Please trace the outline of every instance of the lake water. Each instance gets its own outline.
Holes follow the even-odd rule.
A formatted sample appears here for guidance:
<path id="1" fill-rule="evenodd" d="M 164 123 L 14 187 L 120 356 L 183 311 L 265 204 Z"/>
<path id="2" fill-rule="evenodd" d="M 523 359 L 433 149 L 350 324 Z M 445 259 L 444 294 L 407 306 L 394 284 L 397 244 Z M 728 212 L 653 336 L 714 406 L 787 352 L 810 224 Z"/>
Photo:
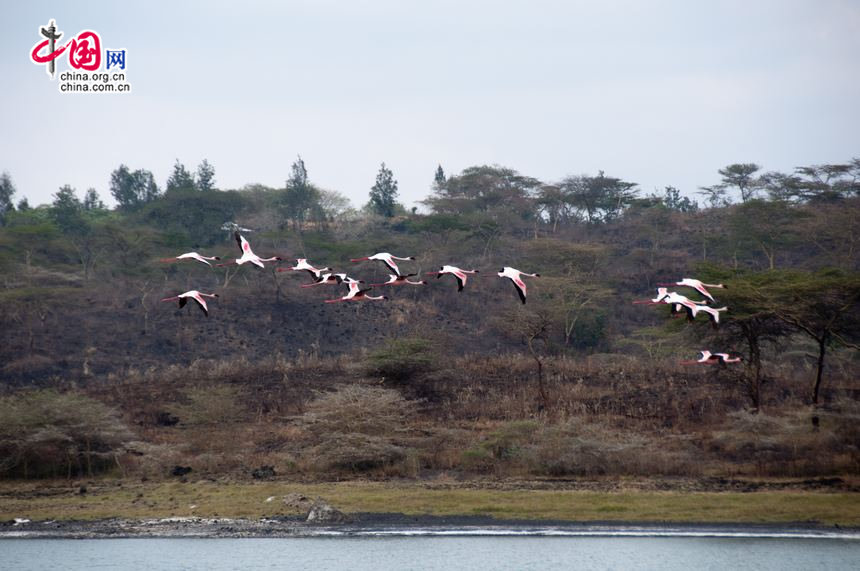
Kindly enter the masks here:
<path id="1" fill-rule="evenodd" d="M 401 570 L 452 569 L 534 570 L 559 569 L 638 569 L 671 570 L 744 569 L 767 570 L 810 569 L 821 570 L 860 569 L 860 541 L 849 539 L 807 539 L 703 537 L 467 537 L 461 536 L 321 537 L 247 539 L 159 538 L 70 540 L 66 539 L 0 539 L 0 569 L 29 570 L 59 569 L 68 570 L 126 569 L 169 570 L 295 569 Z"/>

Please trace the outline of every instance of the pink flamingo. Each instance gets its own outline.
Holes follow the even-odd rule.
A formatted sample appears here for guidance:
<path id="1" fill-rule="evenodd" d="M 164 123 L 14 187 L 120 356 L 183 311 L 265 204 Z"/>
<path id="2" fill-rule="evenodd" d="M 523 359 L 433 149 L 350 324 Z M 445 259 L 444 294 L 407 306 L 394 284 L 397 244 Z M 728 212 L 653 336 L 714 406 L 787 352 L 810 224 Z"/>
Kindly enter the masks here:
<path id="1" fill-rule="evenodd" d="M 405 257 L 396 257 L 389 253 L 378 253 L 371 256 L 351 259 L 351 262 L 357 262 L 369 260 L 376 260 L 384 262 L 387 267 L 393 272 L 399 276 L 401 274 L 397 265 L 393 260 L 415 260 L 415 256 Z"/>
<path id="2" fill-rule="evenodd" d="M 368 288 L 361 289 L 359 283 L 349 283 L 349 292 L 347 295 L 337 299 L 325 300 L 325 303 L 334 303 L 348 301 L 362 301 L 366 300 L 370 301 L 383 300 L 387 300 L 387 296 L 370 296 L 366 293 L 373 288 L 368 287 Z"/>
<path id="3" fill-rule="evenodd" d="M 715 301 L 714 297 L 708 292 L 707 288 L 716 288 L 727 289 L 723 284 L 706 284 L 699 280 L 691 278 L 684 278 L 678 282 L 668 283 L 658 283 L 657 286 L 684 286 L 693 288 L 713 302 Z"/>
<path id="4" fill-rule="evenodd" d="M 418 281 L 412 281 L 407 278 L 412 277 L 418 275 L 414 273 L 403 275 L 396 275 L 390 274 L 389 280 L 387 282 L 376 284 L 369 284 L 375 287 L 381 286 L 392 285 L 394 286 L 399 285 L 425 285 L 428 283 L 422 280 Z"/>
<path id="5" fill-rule="evenodd" d="M 261 258 L 255 254 L 253 252 L 247 240 L 237 231 L 234 235 L 242 253 L 241 257 L 229 262 L 216 265 L 220 267 L 234 264 L 239 265 L 250 262 L 262 268 L 266 267 L 262 262 L 281 261 L 281 257 L 276 256 L 268 258 Z"/>
<path id="6" fill-rule="evenodd" d="M 511 267 L 505 266 L 497 275 L 500 277 L 510 279 L 514 286 L 523 304 L 526 304 L 526 299 L 527 287 L 525 283 L 522 279 L 522 276 L 536 277 L 540 277 L 540 275 L 536 273 L 528 273 L 522 272 Z"/>
<path id="7" fill-rule="evenodd" d="M 209 314 L 208 307 L 204 297 L 215 298 L 219 297 L 218 294 L 209 294 L 200 292 L 196 290 L 191 290 L 175 296 L 161 299 L 162 302 L 167 302 L 177 300 L 179 300 L 179 307 L 182 308 L 187 304 L 188 299 L 191 299 L 196 302 L 208 318 Z"/>
<path id="8" fill-rule="evenodd" d="M 343 273 L 334 274 L 326 273 L 320 276 L 314 283 L 304 284 L 300 287 L 306 288 L 321 285 L 339 284 L 344 283 L 350 284 L 355 283 L 355 284 L 364 283 L 364 280 L 356 280 Z"/>
<path id="9" fill-rule="evenodd" d="M 188 252 L 175 257 L 169 258 L 163 258 L 159 261 L 164 262 L 171 262 L 180 261 L 186 259 L 192 259 L 205 264 L 211 267 L 209 260 L 216 261 L 220 261 L 221 258 L 217 256 L 210 257 L 204 256 L 196 252 Z"/>
<path id="10" fill-rule="evenodd" d="M 441 267 L 439 271 L 431 272 L 427 272 L 426 275 L 436 275 L 438 280 L 442 275 L 449 274 L 455 276 L 458 286 L 458 293 L 463 290 L 468 278 L 466 274 L 475 274 L 479 273 L 479 270 L 464 270 L 454 266 L 446 265 Z"/>
<path id="11" fill-rule="evenodd" d="M 697 361 L 681 361 L 681 364 L 687 365 L 700 364 L 710 364 L 721 363 L 725 364 L 732 363 L 736 363 L 741 361 L 741 357 L 736 357 L 732 358 L 728 353 L 712 353 L 707 350 L 702 350 L 698 352 L 702 355 Z"/>
<path id="12" fill-rule="evenodd" d="M 307 271 L 314 280 L 319 280 L 322 272 L 332 270 L 328 267 L 320 268 L 316 268 L 308 263 L 307 259 L 301 258 L 297 260 L 296 265 L 288 268 L 278 268 L 276 272 L 299 271 Z"/>
<path id="13" fill-rule="evenodd" d="M 699 312 L 705 312 L 708 316 L 714 328 L 717 328 L 719 324 L 719 316 L 720 312 L 727 311 L 729 307 L 715 308 L 707 306 L 695 305 L 689 309 L 692 311 L 692 317 L 695 318 Z"/>

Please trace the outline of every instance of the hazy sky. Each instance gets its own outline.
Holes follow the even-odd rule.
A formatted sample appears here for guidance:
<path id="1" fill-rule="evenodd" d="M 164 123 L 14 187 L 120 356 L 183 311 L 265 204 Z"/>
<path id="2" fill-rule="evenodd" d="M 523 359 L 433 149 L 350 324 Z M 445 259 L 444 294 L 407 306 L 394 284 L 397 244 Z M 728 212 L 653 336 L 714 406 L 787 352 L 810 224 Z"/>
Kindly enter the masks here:
<path id="1" fill-rule="evenodd" d="M 0 27 L 0 170 L 10 171 L 20 196 L 35 204 L 47 202 L 62 184 L 96 189 L 108 200 L 110 172 L 121 163 L 151 170 L 162 187 L 177 157 L 192 170 L 205 157 L 215 166 L 218 188 L 238 188 L 250 182 L 282 187 L 297 154 L 304 158 L 312 181 L 363 204 L 382 160 L 396 173 L 402 201 L 408 204 L 427 196 L 437 163 L 450 175 L 474 164 L 501 164 L 551 183 L 571 174 L 605 173 L 638 183 L 645 192 L 671 184 L 690 194 L 718 180 L 717 169 L 733 162 L 757 162 L 769 170 L 790 170 L 799 165 L 844 161 L 860 154 L 860 2 L 855 0 L 765 1 L 575 1 L 471 2 L 343 1 L 243 2 L 4 2 Z M 105 48 L 126 48 L 131 95 L 60 94 L 42 67 L 30 63 L 29 52 L 40 39 L 38 28 L 54 18 L 66 39 L 87 28 L 99 31 Z M 64 56 L 57 71 L 70 69 Z"/>

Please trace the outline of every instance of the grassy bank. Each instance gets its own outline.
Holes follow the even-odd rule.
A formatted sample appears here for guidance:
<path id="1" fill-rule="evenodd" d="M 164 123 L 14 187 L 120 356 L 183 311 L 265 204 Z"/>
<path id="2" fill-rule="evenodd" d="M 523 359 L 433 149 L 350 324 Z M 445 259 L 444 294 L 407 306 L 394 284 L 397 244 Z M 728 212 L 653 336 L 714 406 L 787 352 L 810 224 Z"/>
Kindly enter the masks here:
<path id="1" fill-rule="evenodd" d="M 262 483 L 218 483 L 209 481 L 156 483 L 104 482 L 87 486 L 86 494 L 66 485 L 0 483 L 0 521 L 22 516 L 34 520 L 61 519 L 143 518 L 180 516 L 263 517 L 298 513 L 283 505 L 279 497 L 293 492 L 312 497 L 319 496 L 345 512 L 403 513 L 409 515 L 479 515 L 507 519 L 544 519 L 576 521 L 700 522 L 777 523 L 801 522 L 860 526 L 860 494 L 803 491 L 729 492 L 629 491 L 605 492 L 560 489 L 532 489 L 526 486 L 499 490 L 460 484 L 439 487 L 416 483 L 351 482 L 312 484 L 270 482 Z M 265 502 L 271 496 L 279 496 L 273 501 Z"/>

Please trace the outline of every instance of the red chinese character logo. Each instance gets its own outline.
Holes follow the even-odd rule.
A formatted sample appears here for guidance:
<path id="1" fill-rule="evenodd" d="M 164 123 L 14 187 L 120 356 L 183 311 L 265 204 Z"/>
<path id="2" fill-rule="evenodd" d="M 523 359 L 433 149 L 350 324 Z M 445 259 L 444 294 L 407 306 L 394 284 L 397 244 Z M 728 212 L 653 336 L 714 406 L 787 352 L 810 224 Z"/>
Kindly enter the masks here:
<path id="1" fill-rule="evenodd" d="M 55 60 L 68 49 L 69 63 L 72 68 L 93 71 L 98 70 L 101 64 L 101 43 L 99 35 L 95 32 L 90 30 L 84 30 L 64 45 L 60 46 L 56 43 L 62 37 L 62 32 L 58 32 L 52 19 L 49 26 L 40 28 L 41 35 L 47 38 L 34 46 L 31 52 L 31 58 L 34 63 L 41 64 L 47 64 L 47 72 L 53 78 L 55 71 Z"/>
<path id="2" fill-rule="evenodd" d="M 100 38 L 94 31 L 83 31 L 75 38 L 73 38 L 69 44 L 70 49 L 69 54 L 69 62 L 72 67 L 76 69 L 81 69 L 92 71 L 99 69 L 101 62 Z M 92 46 L 89 45 L 92 40 Z"/>

